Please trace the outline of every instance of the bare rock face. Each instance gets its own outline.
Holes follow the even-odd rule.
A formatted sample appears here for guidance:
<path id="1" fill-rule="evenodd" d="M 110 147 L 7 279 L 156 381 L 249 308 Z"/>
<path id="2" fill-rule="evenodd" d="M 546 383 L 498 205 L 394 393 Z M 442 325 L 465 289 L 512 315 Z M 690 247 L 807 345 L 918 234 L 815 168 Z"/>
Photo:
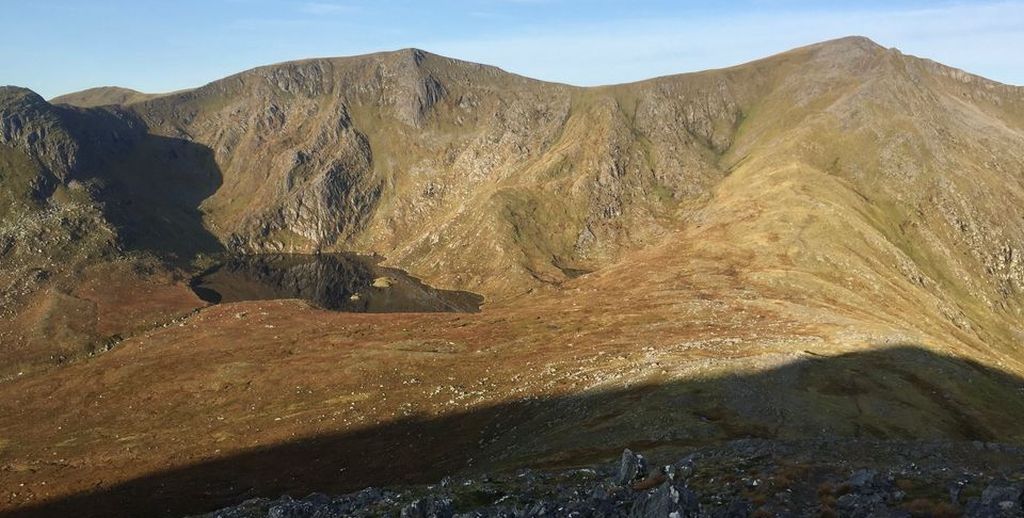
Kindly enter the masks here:
<path id="1" fill-rule="evenodd" d="M 56 203 L 51 199 L 60 188 L 64 205 L 94 205 L 100 182 L 97 178 L 110 166 L 112 158 L 136 145 L 144 136 L 144 126 L 129 112 L 111 109 L 86 110 L 51 105 L 30 90 L 4 86 L 0 91 L 0 151 L 6 158 L 3 169 L 5 203 L 0 208 L 6 211 L 21 209 L 43 209 Z"/>
<path id="2" fill-rule="evenodd" d="M 176 97 L 161 99 L 139 107 L 143 116 L 167 135 L 180 135 L 207 142 L 225 166 L 227 198 L 242 199 L 246 210 L 218 210 L 217 200 L 211 200 L 213 219 L 227 219 L 220 237 L 235 249 L 254 251 L 311 251 L 337 246 L 365 228 L 384 189 L 384 180 L 375 168 L 369 137 L 353 121 L 350 105 L 367 104 L 410 128 L 420 125 L 433 105 L 446 95 L 443 86 L 418 66 L 425 56 L 418 50 L 387 55 L 385 59 L 362 58 L 349 68 L 334 60 L 314 60 L 257 69 Z M 254 184 L 241 176 L 248 175 L 254 166 L 263 171 L 269 183 Z M 213 98 L 224 108 L 210 112 L 201 108 Z"/>
<path id="3" fill-rule="evenodd" d="M 430 110 L 448 94 L 445 87 L 440 81 L 423 68 L 423 64 L 427 57 L 426 53 L 416 48 L 398 52 L 397 63 L 389 67 L 385 64 L 379 68 L 379 74 L 383 81 L 381 85 L 382 97 L 388 95 L 383 105 L 392 105 L 398 119 L 411 126 L 421 127 Z"/>
<path id="4" fill-rule="evenodd" d="M 333 124 L 323 126 L 313 141 L 302 149 L 280 157 L 273 165 L 284 178 L 275 197 L 281 201 L 280 205 L 260 214 L 253 214 L 243 229 L 231 236 L 230 243 L 235 248 L 248 251 L 273 250 L 275 246 L 284 247 L 281 243 L 269 238 L 283 232 L 290 232 L 300 236 L 317 248 L 349 237 L 364 227 L 373 210 L 382 190 L 381 182 L 373 176 L 371 148 L 365 136 L 352 128 L 350 117 L 345 106 L 338 106 Z"/>
<path id="5" fill-rule="evenodd" d="M 56 183 L 69 177 L 77 165 L 79 158 L 79 144 L 68 132 L 61 122 L 60 112 L 35 93 L 25 89 L 10 87 L 0 88 L 0 143 L 23 151 L 42 166 L 41 176 L 36 181 L 36 190 L 41 194 L 48 195 Z"/>
<path id="6" fill-rule="evenodd" d="M 0 92 L 0 143 L 21 150 L 37 161 L 54 180 L 67 183 L 75 174 L 84 175 L 91 174 L 102 167 L 104 156 L 122 151 L 140 139 L 144 128 L 134 116 L 124 110 L 108 109 L 87 110 L 52 105 L 30 90 L 14 87 L 1 87 Z"/>

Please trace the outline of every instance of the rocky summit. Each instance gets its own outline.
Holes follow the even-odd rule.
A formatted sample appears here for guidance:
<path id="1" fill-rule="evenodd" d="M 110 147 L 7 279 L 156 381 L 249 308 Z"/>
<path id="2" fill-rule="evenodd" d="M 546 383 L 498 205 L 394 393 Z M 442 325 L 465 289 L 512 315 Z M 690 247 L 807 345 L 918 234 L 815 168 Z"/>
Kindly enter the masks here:
<path id="1" fill-rule="evenodd" d="M 1024 90 L 852 37 L 815 44 L 733 67 L 597 88 L 553 84 L 415 49 L 340 58 L 311 59 L 256 68 L 192 89 L 157 95 L 106 86 L 47 100 L 22 87 L 0 89 L 0 514 L 32 516 L 334 516 L 391 514 L 402 516 L 945 516 L 1020 516 L 1021 474 L 1014 466 L 1024 431 Z"/>

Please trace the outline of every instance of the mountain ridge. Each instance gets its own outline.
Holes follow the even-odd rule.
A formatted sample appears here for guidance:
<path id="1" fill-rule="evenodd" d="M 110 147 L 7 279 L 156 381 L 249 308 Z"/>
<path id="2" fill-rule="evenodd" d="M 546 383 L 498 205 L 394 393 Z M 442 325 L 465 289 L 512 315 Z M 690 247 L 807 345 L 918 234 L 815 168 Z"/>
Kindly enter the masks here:
<path id="1" fill-rule="evenodd" d="M 760 58 L 732 65 L 708 69 L 674 73 L 632 81 L 593 85 L 578 85 L 532 77 L 507 71 L 497 66 L 463 60 L 414 47 L 342 56 L 327 56 L 289 60 L 252 67 L 212 81 L 216 82 L 259 69 L 263 69 L 317 61 L 339 61 L 385 55 L 422 53 L 441 58 L 494 69 L 498 71 L 535 81 L 574 88 L 586 89 L 624 86 L 682 76 L 734 69 L 769 59 L 771 57 Z M 148 93 L 117 86 L 108 86 L 92 87 L 59 95 L 49 100 L 55 104 L 59 103 L 76 104 L 67 100 L 95 91 L 102 94 L 104 90 L 111 90 L 111 95 L 144 96 L 140 100 L 190 91 L 210 83 L 203 85 L 165 93 Z M 829 46 L 849 44 L 864 46 L 880 50 L 897 50 L 893 48 L 887 48 L 864 36 L 853 35 L 808 44 L 775 54 L 775 56 Z M 1000 82 L 925 58 L 907 55 L 937 65 L 937 68 L 948 69 L 948 75 L 959 77 L 966 81 L 975 79 L 1014 90 L 1021 90 L 1024 86 Z M 81 107 L 95 107 L 94 101 L 88 101 L 88 105 Z M 133 99 L 129 102 L 139 102 Z"/>

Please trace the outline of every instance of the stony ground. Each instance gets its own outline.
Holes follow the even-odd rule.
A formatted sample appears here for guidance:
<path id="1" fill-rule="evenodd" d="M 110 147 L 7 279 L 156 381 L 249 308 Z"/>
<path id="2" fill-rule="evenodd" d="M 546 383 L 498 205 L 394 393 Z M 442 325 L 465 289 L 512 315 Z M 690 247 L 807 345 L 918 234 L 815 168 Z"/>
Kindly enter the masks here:
<path id="1" fill-rule="evenodd" d="M 989 443 L 825 441 L 782 442 L 747 440 L 694 450 L 681 459 L 671 459 L 662 464 L 626 449 L 617 464 L 602 464 L 559 471 L 520 470 L 501 474 L 483 474 L 469 478 L 446 478 L 434 485 L 370 488 L 340 496 L 314 494 L 300 498 L 259 498 L 203 515 L 207 518 L 308 518 L 392 516 L 405 518 L 548 517 L 745 517 L 749 516 L 938 517 L 1007 517 L 1024 515 L 1024 448 Z"/>

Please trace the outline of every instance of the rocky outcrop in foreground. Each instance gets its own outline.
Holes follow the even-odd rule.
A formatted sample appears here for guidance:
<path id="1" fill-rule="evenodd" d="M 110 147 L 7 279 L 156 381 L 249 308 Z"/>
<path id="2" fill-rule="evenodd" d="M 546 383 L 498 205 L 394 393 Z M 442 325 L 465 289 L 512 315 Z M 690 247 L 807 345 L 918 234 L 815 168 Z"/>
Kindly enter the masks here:
<path id="1" fill-rule="evenodd" d="M 274 500 L 259 498 L 205 515 L 209 518 L 395 516 L 405 518 L 495 517 L 672 517 L 818 516 L 881 517 L 950 516 L 1003 517 L 1024 516 L 1024 448 L 984 443 L 955 443 L 824 441 L 783 443 L 760 440 L 741 440 L 725 445 L 697 450 L 676 461 L 660 465 L 627 448 L 618 463 L 549 472 L 522 470 L 512 473 L 443 480 L 439 485 L 368 489 L 341 496 L 314 494 L 298 500 L 287 496 Z"/>

